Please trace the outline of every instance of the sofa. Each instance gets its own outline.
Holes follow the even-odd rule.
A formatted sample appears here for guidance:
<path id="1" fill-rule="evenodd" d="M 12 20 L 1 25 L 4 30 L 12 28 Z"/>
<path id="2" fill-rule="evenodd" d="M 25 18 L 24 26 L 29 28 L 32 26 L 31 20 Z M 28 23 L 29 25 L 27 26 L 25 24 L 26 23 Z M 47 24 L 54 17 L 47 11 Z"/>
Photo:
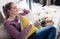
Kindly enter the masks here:
<path id="1" fill-rule="evenodd" d="M 11 35 L 6 31 L 3 25 L 4 24 L 0 24 L 0 39 L 13 39 Z"/>

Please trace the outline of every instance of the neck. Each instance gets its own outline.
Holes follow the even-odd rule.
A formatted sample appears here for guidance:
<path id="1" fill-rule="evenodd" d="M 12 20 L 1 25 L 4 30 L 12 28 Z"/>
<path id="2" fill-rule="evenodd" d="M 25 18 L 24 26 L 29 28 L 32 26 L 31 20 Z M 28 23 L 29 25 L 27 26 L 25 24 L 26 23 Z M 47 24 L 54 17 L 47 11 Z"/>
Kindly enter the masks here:
<path id="1" fill-rule="evenodd" d="M 16 16 L 17 15 L 12 15 L 14 14 L 10 15 L 8 19 L 10 20 L 14 20 Z"/>

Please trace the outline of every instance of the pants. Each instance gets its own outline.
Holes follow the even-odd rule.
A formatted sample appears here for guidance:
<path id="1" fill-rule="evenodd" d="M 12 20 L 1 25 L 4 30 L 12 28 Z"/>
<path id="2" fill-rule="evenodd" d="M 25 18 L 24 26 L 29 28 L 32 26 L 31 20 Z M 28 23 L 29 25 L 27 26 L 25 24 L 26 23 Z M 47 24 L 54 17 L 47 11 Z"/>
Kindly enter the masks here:
<path id="1" fill-rule="evenodd" d="M 41 29 L 40 29 L 31 35 L 28 39 L 55 39 L 56 35 L 56 28 L 53 26 L 49 26 L 45 27 Z"/>

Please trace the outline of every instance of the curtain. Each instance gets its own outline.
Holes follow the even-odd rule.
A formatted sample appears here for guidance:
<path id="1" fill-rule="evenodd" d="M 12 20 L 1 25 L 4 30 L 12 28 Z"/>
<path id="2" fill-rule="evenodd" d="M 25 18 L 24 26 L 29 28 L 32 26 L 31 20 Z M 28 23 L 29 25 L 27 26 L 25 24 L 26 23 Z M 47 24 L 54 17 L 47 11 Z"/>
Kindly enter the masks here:
<path id="1" fill-rule="evenodd" d="M 60 6 L 60 0 L 56 0 L 55 3 L 55 5 Z"/>

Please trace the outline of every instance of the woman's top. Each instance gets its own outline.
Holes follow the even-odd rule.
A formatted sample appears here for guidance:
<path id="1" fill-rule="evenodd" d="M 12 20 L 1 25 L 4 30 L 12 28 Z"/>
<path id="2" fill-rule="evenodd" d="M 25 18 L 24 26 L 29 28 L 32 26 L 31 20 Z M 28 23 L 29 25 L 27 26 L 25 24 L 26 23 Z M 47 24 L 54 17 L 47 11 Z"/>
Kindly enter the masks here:
<path id="1" fill-rule="evenodd" d="M 28 25 L 28 26 L 25 30 L 21 31 L 21 27 L 19 26 L 20 24 L 18 22 L 18 17 L 16 15 L 16 18 L 14 20 L 10 21 L 6 19 L 5 19 L 3 23 L 7 31 L 16 39 L 24 39 L 29 31 L 31 27 L 31 25 Z M 18 13 L 21 15 L 25 15 L 29 13 L 29 11 L 25 10 L 24 9 L 24 13 Z"/>

